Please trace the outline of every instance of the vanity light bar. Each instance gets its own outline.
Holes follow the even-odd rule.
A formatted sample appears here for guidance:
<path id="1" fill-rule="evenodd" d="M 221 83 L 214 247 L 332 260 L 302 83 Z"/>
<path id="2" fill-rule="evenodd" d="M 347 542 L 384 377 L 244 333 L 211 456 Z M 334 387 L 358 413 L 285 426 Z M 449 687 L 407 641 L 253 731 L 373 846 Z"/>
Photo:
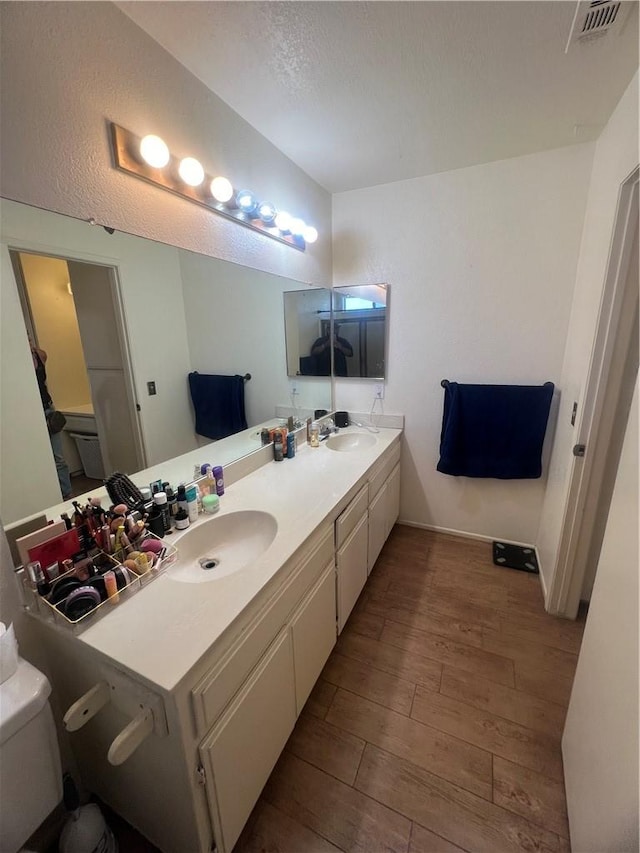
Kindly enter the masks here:
<path id="1" fill-rule="evenodd" d="M 200 205 L 225 217 L 302 251 L 317 239 L 317 230 L 303 221 L 277 209 L 270 201 L 260 200 L 248 189 L 235 191 L 230 181 L 225 177 L 207 175 L 199 162 L 192 157 L 178 158 L 171 154 L 163 140 L 153 134 L 142 138 L 111 122 L 111 136 L 115 165 L 119 169 Z"/>

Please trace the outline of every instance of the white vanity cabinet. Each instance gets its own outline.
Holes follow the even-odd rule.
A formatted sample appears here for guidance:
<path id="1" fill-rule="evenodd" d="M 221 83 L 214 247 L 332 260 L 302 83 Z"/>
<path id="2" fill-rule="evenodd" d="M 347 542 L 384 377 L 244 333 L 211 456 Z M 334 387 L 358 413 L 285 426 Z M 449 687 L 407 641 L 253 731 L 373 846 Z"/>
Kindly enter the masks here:
<path id="1" fill-rule="evenodd" d="M 309 450 L 306 469 L 303 460 L 265 468 L 234 483 L 225 499 L 227 512 L 261 504 L 260 488 L 270 497 L 269 508 L 278 516 L 278 545 L 245 571 L 221 580 L 196 584 L 178 583 L 168 572 L 76 637 L 47 622 L 39 638 L 49 653 L 55 702 L 64 710 L 102 681 L 109 687 L 110 701 L 68 738 L 81 781 L 166 853 L 230 853 L 292 731 L 296 721 L 366 581 L 368 572 L 398 516 L 400 432 L 382 429 L 377 454 L 347 456 L 320 449 Z M 154 728 L 122 765 L 113 766 L 107 759 L 111 745 L 127 724 L 148 707 L 153 709 Z"/>
<path id="2" fill-rule="evenodd" d="M 200 753 L 206 774 L 206 788 L 207 799 L 213 822 L 219 826 L 218 849 L 230 852 L 237 840 L 295 724 L 296 714 L 292 635 L 285 627 L 278 635 L 229 707 L 201 745 Z"/>
<path id="3" fill-rule="evenodd" d="M 209 729 L 199 747 L 207 803 L 219 853 L 230 853 L 263 788 L 336 641 L 336 590 L 332 527 L 327 525 L 312 537 L 281 585 L 249 627 L 191 690 L 198 735 Z"/>
<path id="4" fill-rule="evenodd" d="M 367 579 L 368 521 L 368 482 L 361 489 L 337 519 L 335 525 L 336 549 L 337 588 L 336 592 L 338 632 L 341 632 Z"/>
<path id="5" fill-rule="evenodd" d="M 333 559 L 318 581 L 297 610 L 291 622 L 294 661 L 296 712 L 300 713 L 323 668 L 336 641 L 335 617 L 336 613 L 336 571 Z"/>
<path id="6" fill-rule="evenodd" d="M 369 506 L 368 568 L 370 573 L 390 532 L 399 515 L 400 488 L 400 467 L 399 463 L 400 447 L 379 465 L 369 482 L 370 501 Z"/>
<path id="7" fill-rule="evenodd" d="M 399 514 L 400 480 L 400 448 L 399 444 L 389 450 L 373 469 L 366 483 L 337 519 L 335 524 L 337 585 L 338 632 L 341 632 L 366 582 L 368 576 Z"/>

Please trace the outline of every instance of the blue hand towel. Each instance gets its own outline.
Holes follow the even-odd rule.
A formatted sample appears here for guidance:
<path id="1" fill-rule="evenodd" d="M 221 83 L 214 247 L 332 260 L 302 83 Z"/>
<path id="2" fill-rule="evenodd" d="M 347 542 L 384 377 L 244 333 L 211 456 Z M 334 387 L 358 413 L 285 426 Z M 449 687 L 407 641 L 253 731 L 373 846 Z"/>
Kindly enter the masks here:
<path id="1" fill-rule="evenodd" d="M 542 472 L 541 454 L 554 388 L 553 383 L 548 382 L 541 386 L 483 385 L 450 383 L 445 388 L 444 407 L 439 460 L 437 470 L 443 473 L 458 476 L 510 479 L 539 478 Z"/>
<path id="2" fill-rule="evenodd" d="M 247 428 L 244 399 L 244 377 L 239 375 L 232 376 L 210 375 L 193 372 L 188 375 L 190 391 L 195 413 L 195 433 L 214 440 L 226 437 Z"/>

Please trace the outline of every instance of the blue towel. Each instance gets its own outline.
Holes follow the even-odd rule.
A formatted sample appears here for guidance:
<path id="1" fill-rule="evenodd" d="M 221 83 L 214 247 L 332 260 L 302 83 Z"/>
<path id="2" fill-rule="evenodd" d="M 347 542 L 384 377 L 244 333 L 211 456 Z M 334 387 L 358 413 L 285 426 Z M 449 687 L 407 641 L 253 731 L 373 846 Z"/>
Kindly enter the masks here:
<path id="1" fill-rule="evenodd" d="M 450 383 L 445 387 L 444 408 L 439 459 L 437 470 L 443 473 L 458 476 L 510 479 L 539 478 L 542 472 L 541 454 L 554 388 L 553 383 L 548 382 L 541 386 L 483 385 Z"/>
<path id="2" fill-rule="evenodd" d="M 195 433 L 214 440 L 229 436 L 247 428 L 244 400 L 244 377 L 239 375 L 231 376 L 210 375 L 193 372 L 188 375 L 190 391 L 195 413 Z"/>

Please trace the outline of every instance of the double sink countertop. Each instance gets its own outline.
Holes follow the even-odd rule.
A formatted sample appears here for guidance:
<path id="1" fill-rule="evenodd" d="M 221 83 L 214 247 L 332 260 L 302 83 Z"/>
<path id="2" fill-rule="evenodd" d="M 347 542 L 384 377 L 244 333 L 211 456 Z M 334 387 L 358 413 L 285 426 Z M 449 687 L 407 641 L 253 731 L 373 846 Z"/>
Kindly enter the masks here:
<path id="1" fill-rule="evenodd" d="M 86 628 L 76 639 L 106 656 L 116 665 L 167 691 L 171 691 L 216 642 L 323 522 L 333 521 L 350 500 L 372 466 L 401 435 L 401 429 L 379 428 L 372 446 L 344 452 L 329 449 L 325 440 L 317 449 L 303 444 L 294 458 L 279 462 L 271 461 L 224 489 L 219 512 L 211 516 L 203 515 L 185 531 L 173 532 L 164 540 L 178 549 L 177 560 L 157 578 L 129 599 L 121 602 L 103 618 Z M 269 512 L 277 524 L 277 531 L 270 545 L 244 568 L 233 573 L 200 582 L 186 582 L 177 579 L 180 573 L 180 539 L 199 525 L 212 525 L 211 553 L 215 553 L 215 521 L 225 515 L 241 511 Z M 359 433 L 373 435 L 355 426 L 340 431 L 340 435 Z"/>

